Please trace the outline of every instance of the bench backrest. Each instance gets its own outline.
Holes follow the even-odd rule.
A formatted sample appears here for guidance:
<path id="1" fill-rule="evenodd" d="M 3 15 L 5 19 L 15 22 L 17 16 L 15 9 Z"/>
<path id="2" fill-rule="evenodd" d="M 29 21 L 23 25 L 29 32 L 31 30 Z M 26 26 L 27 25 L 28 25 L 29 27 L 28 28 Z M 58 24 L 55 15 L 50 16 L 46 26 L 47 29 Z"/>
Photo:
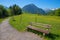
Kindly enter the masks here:
<path id="1" fill-rule="evenodd" d="M 49 29 L 51 25 L 47 24 L 40 23 L 30 22 L 30 25 L 33 26 L 38 26 L 43 27 Z"/>

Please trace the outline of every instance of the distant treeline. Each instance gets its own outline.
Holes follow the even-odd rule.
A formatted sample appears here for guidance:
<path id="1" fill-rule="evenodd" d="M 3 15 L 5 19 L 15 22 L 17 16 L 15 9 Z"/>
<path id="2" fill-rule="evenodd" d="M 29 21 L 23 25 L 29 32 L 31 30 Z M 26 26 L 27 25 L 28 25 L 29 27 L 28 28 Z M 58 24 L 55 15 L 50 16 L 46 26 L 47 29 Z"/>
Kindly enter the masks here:
<path id="1" fill-rule="evenodd" d="M 11 6 L 8 8 L 2 5 L 0 5 L 0 18 L 2 18 L 10 16 L 22 14 L 22 10 L 19 6 L 15 4 L 16 5 Z"/>
<path id="2" fill-rule="evenodd" d="M 47 15 L 50 15 L 55 16 L 53 15 L 57 16 L 60 16 L 60 8 L 53 10 L 47 13 Z"/>
<path id="3" fill-rule="evenodd" d="M 18 15 L 22 14 L 22 9 L 17 5 L 15 4 L 9 7 L 6 7 L 2 5 L 0 5 L 0 18 L 8 17 L 9 16 Z M 58 9 L 51 11 L 45 14 L 47 15 L 51 15 L 54 16 L 52 15 L 59 16 L 60 16 L 60 8 L 59 7 Z"/>

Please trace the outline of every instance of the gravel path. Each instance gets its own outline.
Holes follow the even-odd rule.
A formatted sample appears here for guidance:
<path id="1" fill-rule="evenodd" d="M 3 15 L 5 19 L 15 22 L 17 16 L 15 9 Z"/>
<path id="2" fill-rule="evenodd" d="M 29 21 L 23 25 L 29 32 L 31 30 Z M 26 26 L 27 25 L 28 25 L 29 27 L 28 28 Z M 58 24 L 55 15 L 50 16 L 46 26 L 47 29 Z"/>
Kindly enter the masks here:
<path id="1" fill-rule="evenodd" d="M 5 19 L 0 25 L 0 40 L 42 40 L 42 38 L 41 38 L 37 35 L 33 33 L 29 32 L 19 32 L 13 28 L 11 26 L 8 21 L 9 21 L 9 17 L 8 19 Z"/>

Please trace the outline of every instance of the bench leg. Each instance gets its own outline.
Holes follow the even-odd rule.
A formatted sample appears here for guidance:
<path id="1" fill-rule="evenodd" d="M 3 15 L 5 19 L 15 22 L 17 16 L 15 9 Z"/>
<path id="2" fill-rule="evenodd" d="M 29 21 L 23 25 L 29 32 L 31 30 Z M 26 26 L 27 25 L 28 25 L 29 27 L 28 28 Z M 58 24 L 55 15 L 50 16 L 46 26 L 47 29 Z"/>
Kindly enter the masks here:
<path id="1" fill-rule="evenodd" d="M 43 33 L 43 36 L 45 36 L 45 33 Z"/>
<path id="2" fill-rule="evenodd" d="M 45 33 L 43 33 L 43 40 L 45 36 Z"/>

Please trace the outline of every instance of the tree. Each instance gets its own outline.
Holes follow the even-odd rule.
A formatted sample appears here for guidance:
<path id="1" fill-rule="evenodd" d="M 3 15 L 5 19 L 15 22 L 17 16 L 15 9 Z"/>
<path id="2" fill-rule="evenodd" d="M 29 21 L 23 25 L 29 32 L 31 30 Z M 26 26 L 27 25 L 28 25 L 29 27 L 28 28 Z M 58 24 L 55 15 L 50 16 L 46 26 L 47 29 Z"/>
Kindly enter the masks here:
<path id="1" fill-rule="evenodd" d="M 60 16 L 60 8 L 56 9 L 47 13 L 47 15 L 51 15 L 54 16 L 52 15 L 59 16 Z"/>
<path id="2" fill-rule="evenodd" d="M 0 5 L 0 18 L 3 18 L 8 16 L 7 10 L 6 10 L 4 6 Z"/>
<path id="3" fill-rule="evenodd" d="M 17 15 L 22 14 L 22 12 L 21 8 L 17 5 L 16 4 L 14 5 L 9 7 L 10 10 L 12 15 Z"/>
<path id="4" fill-rule="evenodd" d="M 55 11 L 55 15 L 60 16 L 60 8 Z"/>

